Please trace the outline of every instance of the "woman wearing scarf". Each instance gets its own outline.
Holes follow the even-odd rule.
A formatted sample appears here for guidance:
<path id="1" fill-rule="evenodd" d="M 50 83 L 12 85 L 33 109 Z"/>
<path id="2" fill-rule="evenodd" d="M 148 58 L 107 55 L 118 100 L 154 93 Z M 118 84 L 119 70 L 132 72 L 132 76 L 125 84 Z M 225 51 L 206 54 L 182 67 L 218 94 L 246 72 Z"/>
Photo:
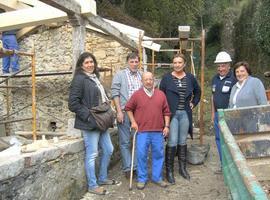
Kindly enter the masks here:
<path id="1" fill-rule="evenodd" d="M 118 183 L 117 181 L 108 179 L 107 175 L 107 171 L 111 156 L 113 152 L 113 147 L 110 136 L 108 131 L 102 131 L 98 129 L 95 121 L 89 110 L 91 108 L 107 101 L 109 101 L 104 89 L 99 80 L 99 75 L 96 58 L 90 52 L 83 52 L 77 60 L 75 73 L 70 87 L 69 104 L 69 109 L 76 114 L 75 123 L 74 127 L 81 130 L 83 135 L 85 147 L 85 168 L 87 179 L 89 192 L 100 195 L 106 195 L 106 190 L 101 186 L 106 185 L 114 185 Z M 95 162 L 98 155 L 98 149 L 101 148 L 102 150 L 99 167 L 99 173 L 98 178 L 96 178 L 95 169 Z"/>

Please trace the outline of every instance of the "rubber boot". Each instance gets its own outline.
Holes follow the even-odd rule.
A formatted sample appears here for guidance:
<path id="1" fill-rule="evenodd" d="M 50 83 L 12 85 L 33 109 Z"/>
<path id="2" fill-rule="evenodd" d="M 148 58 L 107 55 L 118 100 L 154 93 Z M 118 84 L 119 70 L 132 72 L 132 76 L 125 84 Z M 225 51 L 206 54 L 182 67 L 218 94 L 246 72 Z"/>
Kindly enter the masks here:
<path id="1" fill-rule="evenodd" d="M 186 169 L 187 159 L 187 145 L 178 145 L 177 148 L 178 159 L 179 165 L 179 174 L 184 178 L 188 180 L 190 180 L 190 176 Z"/>
<path id="2" fill-rule="evenodd" d="M 175 184 L 174 173 L 174 159 L 176 150 L 176 146 L 173 147 L 169 147 L 167 144 L 166 146 L 165 160 L 166 172 L 166 177 L 168 182 L 172 184 Z"/>

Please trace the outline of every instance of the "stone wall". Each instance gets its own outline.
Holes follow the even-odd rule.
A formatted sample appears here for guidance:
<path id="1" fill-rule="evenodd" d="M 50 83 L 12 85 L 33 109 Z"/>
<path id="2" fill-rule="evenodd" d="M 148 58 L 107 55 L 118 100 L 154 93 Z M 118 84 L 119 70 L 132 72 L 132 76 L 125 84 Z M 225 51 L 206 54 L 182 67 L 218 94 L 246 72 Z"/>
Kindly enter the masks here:
<path id="1" fill-rule="evenodd" d="M 67 23 L 59 27 L 49 29 L 44 27 L 40 28 L 38 32 L 30 35 L 20 41 L 20 51 L 30 52 L 34 43 L 35 48 L 36 62 L 36 73 L 51 72 L 55 72 L 72 71 L 72 27 Z M 37 127 L 38 131 L 51 131 L 50 123 L 55 121 L 57 127 L 56 131 L 65 131 L 67 128 L 67 120 L 73 117 L 73 115 L 68 109 L 68 89 L 73 75 L 56 75 L 58 76 L 36 77 L 37 87 L 36 93 L 37 105 Z M 112 68 L 113 73 L 125 65 L 126 61 L 126 57 L 129 50 L 114 40 L 110 36 L 87 29 L 87 34 L 85 46 L 85 50 L 92 52 L 96 57 L 100 67 Z M 31 88 L 24 88 L 22 89 L 11 89 L 11 108 L 10 112 L 14 112 L 21 108 L 25 107 L 31 103 Z M 31 131 L 32 126 L 31 121 L 25 121 L 23 122 L 17 122 L 8 125 L 7 129 L 12 134 L 16 131 Z M 14 78 L 9 83 L 13 85 L 22 85 L 31 84 L 31 78 Z M 105 86 L 109 89 L 111 84 L 112 74 L 109 72 L 100 73 Z M 29 106 L 17 114 L 15 118 L 31 117 L 31 107 Z M 30 65 L 31 61 L 28 57 L 22 56 L 24 57 L 20 57 L 20 64 L 22 68 Z M 5 104 L 2 104 L 2 108 L 4 114 L 6 111 Z M 23 72 L 28 74 L 31 72 Z"/>
<path id="2" fill-rule="evenodd" d="M 84 168 L 84 148 L 82 139 L 74 139 L 72 140 L 61 140 L 57 144 L 49 143 L 49 148 L 39 148 L 36 152 L 26 153 L 16 156 L 10 156 L 9 159 L 4 158 L 0 158 L 0 199 L 7 200 L 17 200 L 26 199 L 24 200 L 37 199 L 49 200 L 56 199 L 60 200 L 73 199 L 79 199 L 86 191 L 87 187 Z"/>

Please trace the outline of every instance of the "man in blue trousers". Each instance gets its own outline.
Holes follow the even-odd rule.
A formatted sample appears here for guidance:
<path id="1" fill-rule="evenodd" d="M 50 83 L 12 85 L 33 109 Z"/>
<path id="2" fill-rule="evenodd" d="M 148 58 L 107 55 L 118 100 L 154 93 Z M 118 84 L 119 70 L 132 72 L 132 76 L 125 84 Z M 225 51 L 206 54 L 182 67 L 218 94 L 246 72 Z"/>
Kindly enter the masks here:
<path id="1" fill-rule="evenodd" d="M 136 140 L 137 160 L 137 189 L 143 190 L 148 180 L 147 163 L 148 165 L 148 153 L 149 147 L 151 147 L 152 159 L 152 182 L 163 188 L 167 187 L 167 183 L 163 181 L 162 171 L 164 160 L 164 137 L 168 136 L 169 132 L 170 115 L 171 115 L 165 94 L 161 91 L 154 88 L 154 79 L 153 74 L 149 72 L 145 72 L 142 76 L 143 87 L 134 93 L 126 104 L 125 109 L 126 110 L 131 123 L 131 127 L 137 131 L 138 131 Z"/>
<path id="2" fill-rule="evenodd" d="M 3 47 L 4 49 L 15 50 L 19 50 L 19 47 L 16 36 L 16 30 L 9 30 L 11 31 L 6 31 L 2 32 L 2 39 Z M 10 69 L 11 67 L 12 72 L 17 72 L 19 69 L 18 55 L 15 54 L 11 56 L 7 56 L 3 57 L 2 64 L 2 68 L 3 74 L 7 74 L 11 72 Z"/>
<path id="3" fill-rule="evenodd" d="M 230 69 L 230 67 L 232 60 L 230 56 L 227 52 L 223 51 L 222 51 L 218 53 L 214 62 L 217 66 L 217 74 L 213 77 L 212 82 L 212 95 L 211 102 L 212 106 L 211 119 L 214 125 L 216 143 L 219 155 L 221 165 L 222 161 L 221 146 L 220 141 L 220 134 L 218 114 L 217 110 L 220 109 L 224 109 L 228 108 L 231 89 L 236 82 L 236 78 L 235 78 L 233 73 Z M 215 173 L 219 174 L 223 171 L 219 168 Z"/>

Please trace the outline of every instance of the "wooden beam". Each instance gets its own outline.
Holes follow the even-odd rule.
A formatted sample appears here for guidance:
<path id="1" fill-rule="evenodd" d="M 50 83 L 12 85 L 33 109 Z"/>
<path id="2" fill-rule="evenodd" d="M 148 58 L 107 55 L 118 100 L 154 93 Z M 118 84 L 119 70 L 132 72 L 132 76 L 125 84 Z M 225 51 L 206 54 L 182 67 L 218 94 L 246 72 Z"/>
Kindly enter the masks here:
<path id="1" fill-rule="evenodd" d="M 96 15 L 96 1 L 92 0 L 51 0 L 39 0 L 49 5 L 65 12 L 69 15 L 80 14 L 87 16 Z"/>
<path id="2" fill-rule="evenodd" d="M 69 18 L 66 13 L 58 9 L 52 7 L 42 6 L 35 0 L 20 0 L 26 3 L 37 6 L 38 7 L 24 9 L 0 14 L 0 19 L 1 23 L 0 28 L 1 31 L 24 28 L 22 27 L 35 26 L 55 22 L 65 21 Z M 114 39 L 123 45 L 128 47 L 132 49 L 132 50 L 136 50 L 137 44 L 116 28 L 104 21 L 101 17 L 97 16 L 88 16 L 87 21 L 92 25 L 111 35 Z M 72 4 L 73 0 L 64 0 L 71 3 L 70 4 L 69 6 L 64 5 L 60 0 L 52 0 L 50 4 L 52 6 L 59 6 L 56 8 L 61 8 L 70 13 L 74 13 L 79 11 L 76 9 L 71 9 L 70 5 L 75 5 L 77 4 Z M 82 5 L 81 9 L 86 8 L 86 2 L 81 0 L 75 0 Z M 92 10 L 97 8 L 96 7 L 95 1 L 91 0 Z M 87 5 L 90 6 L 89 2 Z M 48 0 L 41 0 L 46 1 Z M 13 20 L 6 20 L 11 19 Z"/>
<path id="3" fill-rule="evenodd" d="M 4 0 L 0 0 L 0 5 L 5 5 L 5 10 L 10 11 L 18 10 L 22 9 L 35 7 L 38 6 L 49 6 L 44 3 L 41 2 L 37 0 L 10 0 L 8 1 Z M 24 28 L 23 28 L 17 32 L 17 39 L 19 39 L 26 34 L 34 30 L 38 26 L 32 26 Z"/>
<path id="4" fill-rule="evenodd" d="M 4 0 L 0 0 L 0 7 L 5 8 L 7 8 L 4 10 L 10 11 L 23 9 L 28 8 L 33 8 L 30 6 L 25 4 L 25 3 L 29 4 L 30 3 L 24 0 L 10 0 L 8 1 Z M 22 29 L 17 32 L 17 39 L 21 38 L 22 36 L 36 28 L 36 26 L 30 26 L 32 27 L 27 27 Z M 41 2 L 38 3 L 41 4 Z M 3 5 L 5 6 L 2 6 Z"/>
<path id="5" fill-rule="evenodd" d="M 22 37 L 26 34 L 32 31 L 38 27 L 36 26 L 31 26 L 29 27 L 23 28 L 18 31 L 16 35 L 17 39 L 20 39 Z"/>
<path id="6" fill-rule="evenodd" d="M 30 7 L 45 6 L 49 6 L 47 5 L 46 4 L 41 2 L 38 0 L 16 0 L 18 1 L 25 4 L 30 6 Z"/>
<path id="7" fill-rule="evenodd" d="M 80 4 L 81 8 L 81 14 L 85 16 L 97 15 L 96 10 L 96 1 L 94 0 L 75 0 L 76 2 Z"/>
<path id="8" fill-rule="evenodd" d="M 1 31 L 24 28 L 22 27 L 34 26 L 51 23 L 54 22 L 59 22 L 67 20 L 68 18 L 67 14 L 64 12 L 59 10 L 52 7 L 38 7 L 34 8 L 30 8 L 13 11 L 0 14 L 0 22 L 1 20 L 0 29 Z"/>
<path id="9" fill-rule="evenodd" d="M 54 7 L 67 13 L 68 15 L 79 14 L 81 13 L 81 6 L 76 2 L 72 0 L 41 0 L 39 1 L 43 1 L 42 2 Z"/>
<path id="10" fill-rule="evenodd" d="M 44 3 L 36 0 L 18 0 L 20 1 L 36 7 L 18 10 L 0 14 L 0 22 L 1 20 L 0 29 L 2 31 L 14 29 L 19 29 L 24 27 L 41 25 L 55 22 L 59 22 L 68 20 L 68 17 L 66 13 L 62 11 Z M 91 0 L 87 1 L 83 0 L 75 0 L 81 7 L 79 14 L 83 14 L 85 16 L 96 14 L 96 5 L 95 1 Z M 4 0 L 0 0 L 0 5 L 6 5 L 6 2 L 8 2 L 9 10 L 18 9 L 15 4 L 18 1 L 12 0 L 6 1 Z M 72 2 L 74 0 L 68 0 Z"/>
<path id="11" fill-rule="evenodd" d="M 79 20 L 81 12 L 81 6 L 76 2 L 72 0 L 40 0 L 43 2 L 51 6 L 67 13 L 69 18 L 72 25 L 73 26 L 78 26 L 76 25 L 81 23 L 77 20 Z"/>
<path id="12" fill-rule="evenodd" d="M 17 1 L 18 0 L 0 0 L 0 8 L 1 8 L 7 11 L 12 11 L 14 10 L 21 9 L 29 7 L 29 6 L 26 5 Z"/>
<path id="13" fill-rule="evenodd" d="M 72 18 L 77 18 L 72 20 L 76 21 L 76 23 L 72 23 L 73 28 L 72 31 L 72 40 L 73 54 L 72 58 L 73 58 L 72 62 L 73 70 L 73 74 L 75 71 L 76 63 L 78 59 L 82 52 L 84 52 L 85 48 L 86 30 L 85 23 L 86 25 L 86 20 L 78 15 L 75 14 Z"/>
<path id="14" fill-rule="evenodd" d="M 107 33 L 110 35 L 117 41 L 123 45 L 128 47 L 129 48 L 133 50 L 135 50 L 137 49 L 137 45 L 134 41 L 129 38 L 124 34 L 121 32 L 116 28 L 101 18 L 102 17 L 96 16 L 89 16 L 91 17 L 87 17 L 87 20 L 90 24 L 91 25 L 99 29 L 100 29 L 106 33 Z"/>
<path id="15" fill-rule="evenodd" d="M 12 11 L 21 9 L 30 8 L 31 8 L 30 6 L 16 0 L 0 0 L 0 7 L 6 10 L 7 11 Z M 35 26 L 30 26 L 32 27 L 27 27 L 22 29 L 17 32 L 17 39 L 21 38 L 22 36 L 31 31 L 35 28 L 37 27 Z"/>

